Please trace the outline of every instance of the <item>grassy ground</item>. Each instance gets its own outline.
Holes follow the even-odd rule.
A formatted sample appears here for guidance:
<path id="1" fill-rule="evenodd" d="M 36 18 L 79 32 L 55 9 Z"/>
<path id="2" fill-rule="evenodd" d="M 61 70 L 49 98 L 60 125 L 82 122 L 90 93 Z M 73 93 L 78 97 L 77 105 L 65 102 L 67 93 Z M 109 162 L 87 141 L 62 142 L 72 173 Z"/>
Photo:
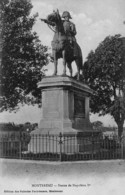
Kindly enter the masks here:
<path id="1" fill-rule="evenodd" d="M 103 161 L 71 162 L 66 162 L 62 163 L 58 162 L 42 162 L 18 160 L 0 160 L 1 167 L 0 178 L 0 183 L 1 195 L 6 193 L 9 194 L 39 194 L 46 193 L 59 194 L 59 193 L 68 195 L 73 194 L 81 194 L 90 195 L 88 194 L 105 195 L 110 194 L 117 195 L 121 195 L 125 194 L 125 161 L 121 160 L 107 161 Z M 54 186 L 44 187 L 40 186 L 40 184 L 51 184 Z M 15 193 L 15 190 L 20 191 Z M 12 190 L 14 192 L 8 192 Z M 54 190 L 56 192 L 50 192 Z M 29 192 L 26 191 L 29 190 Z"/>

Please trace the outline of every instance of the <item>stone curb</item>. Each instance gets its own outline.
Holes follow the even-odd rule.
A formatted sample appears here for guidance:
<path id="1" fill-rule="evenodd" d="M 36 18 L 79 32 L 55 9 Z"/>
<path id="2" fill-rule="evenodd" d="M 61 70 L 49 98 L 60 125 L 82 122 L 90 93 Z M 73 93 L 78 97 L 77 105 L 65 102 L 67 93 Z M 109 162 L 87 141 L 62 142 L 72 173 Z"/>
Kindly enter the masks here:
<path id="1" fill-rule="evenodd" d="M 58 161 L 54 162 L 56 161 L 43 161 L 37 160 L 39 161 L 35 160 L 31 160 L 15 159 L 0 159 L 0 163 L 7 163 L 5 162 L 10 163 L 21 163 L 25 164 L 23 163 L 29 164 L 27 163 L 32 164 L 36 164 L 51 165 L 56 165 L 71 164 L 89 164 L 94 163 L 92 164 L 97 163 L 102 163 L 100 164 L 107 163 L 122 163 L 120 162 L 124 163 L 125 161 L 125 159 L 108 160 L 97 160 L 81 161 L 70 161 L 66 162 L 68 161 L 62 162 Z"/>

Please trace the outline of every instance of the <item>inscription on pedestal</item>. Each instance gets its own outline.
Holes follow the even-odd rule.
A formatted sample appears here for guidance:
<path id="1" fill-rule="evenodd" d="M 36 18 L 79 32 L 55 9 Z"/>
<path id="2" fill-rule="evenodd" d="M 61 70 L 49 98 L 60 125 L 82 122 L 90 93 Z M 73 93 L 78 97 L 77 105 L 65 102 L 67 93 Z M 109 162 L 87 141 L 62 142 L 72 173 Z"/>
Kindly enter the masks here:
<path id="1" fill-rule="evenodd" d="M 84 117 L 85 119 L 85 98 L 84 97 L 80 97 L 76 95 L 74 97 L 74 115 L 77 117 L 82 117 L 83 118 Z"/>

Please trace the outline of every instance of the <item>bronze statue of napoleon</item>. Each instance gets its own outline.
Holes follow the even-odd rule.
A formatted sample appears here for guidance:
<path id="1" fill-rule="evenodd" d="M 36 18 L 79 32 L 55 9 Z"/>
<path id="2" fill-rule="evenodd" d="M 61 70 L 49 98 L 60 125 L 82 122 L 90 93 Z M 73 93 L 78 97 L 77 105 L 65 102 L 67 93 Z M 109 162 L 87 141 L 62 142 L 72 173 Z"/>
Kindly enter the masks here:
<path id="1" fill-rule="evenodd" d="M 57 75 L 57 70 L 58 60 L 59 58 L 63 58 L 63 74 L 65 77 L 66 73 L 66 64 L 69 69 L 70 75 L 72 78 L 72 67 L 71 65 L 73 61 L 75 61 L 77 68 L 77 78 L 79 81 L 80 75 L 80 71 L 83 71 L 83 61 L 81 49 L 76 40 L 75 36 L 77 32 L 76 33 L 76 29 L 75 24 L 70 21 L 71 17 L 70 13 L 68 11 L 64 11 L 62 15 L 62 19 L 61 17 L 58 10 L 57 11 L 53 11 L 53 13 L 48 15 L 46 20 L 42 19 L 41 20 L 48 24 L 50 28 L 54 31 L 54 36 L 52 42 L 52 57 L 54 60 L 54 71 L 53 76 Z"/>

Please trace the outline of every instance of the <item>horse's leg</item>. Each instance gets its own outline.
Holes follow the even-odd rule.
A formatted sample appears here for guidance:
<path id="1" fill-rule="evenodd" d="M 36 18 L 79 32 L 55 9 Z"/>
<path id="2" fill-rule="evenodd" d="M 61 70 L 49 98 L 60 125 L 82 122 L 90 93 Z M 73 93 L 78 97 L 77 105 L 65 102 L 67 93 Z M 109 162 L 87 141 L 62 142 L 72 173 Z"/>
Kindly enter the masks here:
<path id="1" fill-rule="evenodd" d="M 57 69 L 58 61 L 57 56 L 55 51 L 53 52 L 54 62 L 54 71 L 53 76 L 57 75 Z"/>
<path id="2" fill-rule="evenodd" d="M 70 76 L 71 78 L 72 76 L 72 71 L 73 73 L 72 69 L 71 62 L 67 62 L 67 67 L 69 68 Z"/>
<path id="3" fill-rule="evenodd" d="M 63 75 L 66 75 L 66 63 L 65 50 L 62 51 L 63 63 L 63 67 L 64 67 L 63 71 Z"/>

